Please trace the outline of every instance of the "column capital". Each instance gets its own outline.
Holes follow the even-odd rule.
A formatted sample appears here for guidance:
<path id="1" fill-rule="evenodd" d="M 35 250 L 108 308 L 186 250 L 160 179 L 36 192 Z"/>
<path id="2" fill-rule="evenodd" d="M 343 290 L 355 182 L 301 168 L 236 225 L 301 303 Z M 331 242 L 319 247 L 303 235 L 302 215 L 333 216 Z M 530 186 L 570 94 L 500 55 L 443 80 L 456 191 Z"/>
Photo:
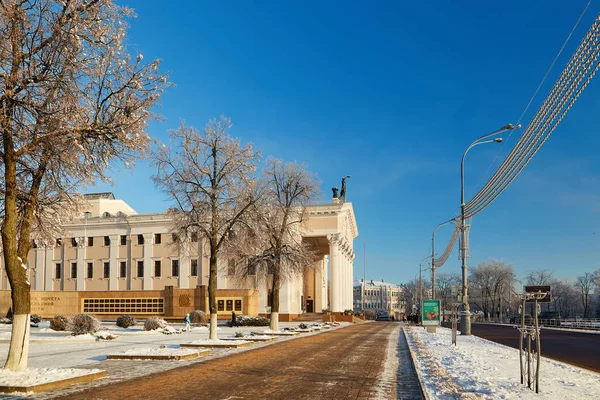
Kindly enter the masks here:
<path id="1" fill-rule="evenodd" d="M 110 235 L 109 238 L 110 242 L 110 246 L 118 246 L 119 244 L 120 235 Z"/>
<path id="2" fill-rule="evenodd" d="M 341 235 L 338 233 L 336 234 L 329 234 L 326 236 L 328 241 L 329 241 L 330 246 L 332 244 L 339 244 Z"/>
<path id="3" fill-rule="evenodd" d="M 77 237 L 75 237 L 75 241 L 77 245 L 77 248 L 85 248 L 86 246 L 86 244 L 85 237 L 81 236 Z"/>
<path id="4" fill-rule="evenodd" d="M 152 233 L 143 233 L 142 235 L 144 239 L 144 245 L 152 245 L 153 243 L 154 238 L 154 234 Z"/>

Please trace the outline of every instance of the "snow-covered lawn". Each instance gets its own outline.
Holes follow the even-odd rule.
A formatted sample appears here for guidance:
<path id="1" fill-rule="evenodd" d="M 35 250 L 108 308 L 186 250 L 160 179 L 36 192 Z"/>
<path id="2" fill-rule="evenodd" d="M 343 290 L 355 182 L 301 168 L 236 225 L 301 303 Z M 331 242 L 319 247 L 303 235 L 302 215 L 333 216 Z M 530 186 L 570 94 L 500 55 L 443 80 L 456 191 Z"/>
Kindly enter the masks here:
<path id="1" fill-rule="evenodd" d="M 0 386 L 23 387 L 27 387 L 40 385 L 53 382 L 102 372 L 100 369 L 96 369 L 50 368 L 40 368 L 38 369 L 29 369 L 23 372 L 13 372 L 2 369 L 0 369 Z"/>
<path id="2" fill-rule="evenodd" d="M 420 375 L 427 391 L 432 399 L 561 399 L 600 399 L 600 374 L 542 357 L 540 376 L 540 394 L 536 393 L 520 383 L 519 360 L 518 350 L 474 336 L 457 336 L 457 346 L 451 346 L 451 329 L 438 327 L 436 334 L 429 334 L 421 327 L 411 327 L 406 329 L 408 343 L 415 359 L 417 371 Z"/>

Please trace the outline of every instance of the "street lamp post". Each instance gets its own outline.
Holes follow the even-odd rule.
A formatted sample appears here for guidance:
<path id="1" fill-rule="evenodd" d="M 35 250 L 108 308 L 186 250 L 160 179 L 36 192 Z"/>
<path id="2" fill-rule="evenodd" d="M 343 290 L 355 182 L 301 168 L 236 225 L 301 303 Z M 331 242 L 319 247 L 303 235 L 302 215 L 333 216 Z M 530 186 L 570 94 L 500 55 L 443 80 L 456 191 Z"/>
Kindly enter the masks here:
<path id="1" fill-rule="evenodd" d="M 471 335 L 471 327 L 470 310 L 468 298 L 467 268 L 466 259 L 467 255 L 466 234 L 465 197 L 464 199 L 464 163 L 466 155 L 470 149 L 478 145 L 489 143 L 498 143 L 502 142 L 502 138 L 497 138 L 489 140 L 484 140 L 509 130 L 519 129 L 522 126 L 519 124 L 515 126 L 509 124 L 497 130 L 476 139 L 465 151 L 462 157 L 461 164 L 461 250 L 462 278 L 462 306 L 460 327 L 462 335 Z"/>
<path id="2" fill-rule="evenodd" d="M 431 286 L 432 290 L 431 295 L 431 299 L 435 299 L 435 268 L 436 270 L 435 263 L 435 251 L 434 242 L 435 234 L 438 228 L 445 225 L 455 221 L 455 218 L 452 219 L 437 225 L 432 234 L 432 241 L 431 264 L 431 271 L 432 279 Z"/>
<path id="3" fill-rule="evenodd" d="M 421 317 L 421 311 L 423 298 L 422 283 L 422 266 L 423 262 L 430 258 L 429 257 L 428 255 L 427 257 L 423 258 L 419 264 L 419 298 L 420 298 L 419 302 L 419 306 L 417 322 L 418 323 Z"/>

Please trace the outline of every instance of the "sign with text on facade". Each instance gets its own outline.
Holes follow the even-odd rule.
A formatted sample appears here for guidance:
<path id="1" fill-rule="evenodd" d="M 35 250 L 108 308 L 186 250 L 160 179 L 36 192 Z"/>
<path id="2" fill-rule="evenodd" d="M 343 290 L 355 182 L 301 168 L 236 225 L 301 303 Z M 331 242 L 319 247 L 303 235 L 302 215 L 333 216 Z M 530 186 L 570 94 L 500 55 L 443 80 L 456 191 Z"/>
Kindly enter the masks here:
<path id="1" fill-rule="evenodd" d="M 422 325 L 427 326 L 440 325 L 440 300 L 423 300 L 422 313 Z"/>

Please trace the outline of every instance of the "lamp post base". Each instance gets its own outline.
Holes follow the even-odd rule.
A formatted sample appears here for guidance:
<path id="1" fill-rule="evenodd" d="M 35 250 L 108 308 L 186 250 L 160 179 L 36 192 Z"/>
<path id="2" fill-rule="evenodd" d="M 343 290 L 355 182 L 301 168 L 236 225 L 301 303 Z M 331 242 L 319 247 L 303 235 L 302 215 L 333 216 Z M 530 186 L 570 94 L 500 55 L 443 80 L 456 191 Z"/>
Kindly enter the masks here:
<path id="1" fill-rule="evenodd" d="M 471 313 L 468 311 L 461 311 L 461 315 L 460 326 L 461 335 L 471 335 Z"/>

